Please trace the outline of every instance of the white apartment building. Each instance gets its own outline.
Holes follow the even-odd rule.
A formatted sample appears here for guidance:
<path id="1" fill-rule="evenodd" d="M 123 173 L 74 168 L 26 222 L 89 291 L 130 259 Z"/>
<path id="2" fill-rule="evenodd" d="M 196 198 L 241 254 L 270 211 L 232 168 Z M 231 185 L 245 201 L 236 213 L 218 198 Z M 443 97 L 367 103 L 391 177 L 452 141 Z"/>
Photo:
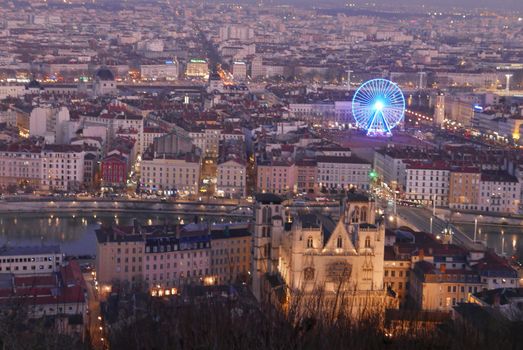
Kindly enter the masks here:
<path id="1" fill-rule="evenodd" d="M 193 154 L 186 155 L 177 157 L 164 155 L 162 158 L 144 158 L 140 164 L 142 189 L 155 192 L 159 191 L 172 190 L 185 195 L 197 193 L 199 188 L 200 166 L 200 159 Z"/>
<path id="2" fill-rule="evenodd" d="M 226 140 L 234 140 L 238 141 L 245 142 L 245 135 L 241 132 L 238 130 L 235 130 L 231 131 L 221 131 L 220 135 L 220 139 L 221 141 Z"/>
<path id="3" fill-rule="evenodd" d="M 264 65 L 263 64 L 263 59 L 261 56 L 257 56 L 251 60 L 251 78 L 254 79 L 262 77 L 265 77 L 266 73 L 266 70 Z"/>
<path id="4" fill-rule="evenodd" d="M 163 129 L 150 127 L 145 127 L 143 132 L 142 141 L 143 146 L 142 147 L 144 151 L 148 149 L 147 148 L 153 144 L 155 139 L 162 136 L 168 134 Z"/>
<path id="5" fill-rule="evenodd" d="M 174 80 L 178 79 L 179 71 L 179 67 L 178 62 L 174 61 L 166 61 L 165 64 L 145 65 L 141 65 L 140 68 L 141 78 L 144 80 Z"/>
<path id="6" fill-rule="evenodd" d="M 186 76 L 190 78 L 205 78 L 209 76 L 209 69 L 208 64 L 206 60 L 198 59 L 192 59 L 187 63 L 186 72 Z"/>
<path id="7" fill-rule="evenodd" d="M 219 36 L 221 41 L 232 40 L 246 41 L 250 40 L 254 38 L 254 30 L 247 25 L 235 24 L 223 25 L 225 26 L 220 27 L 219 32 Z"/>
<path id="8" fill-rule="evenodd" d="M 247 66 L 245 62 L 241 61 L 234 61 L 233 64 L 232 68 L 232 72 L 234 80 L 239 81 L 243 81 L 246 79 L 247 75 Z"/>
<path id="9" fill-rule="evenodd" d="M 54 246 L 15 247 L 4 246 L 0 250 L 0 273 L 5 273 L 18 275 L 21 274 L 45 274 L 59 271 L 65 256 L 60 250 L 60 246 Z"/>
<path id="10" fill-rule="evenodd" d="M 291 117 L 301 120 L 320 123 L 324 121 L 334 121 L 336 114 L 335 107 L 334 103 L 330 102 L 324 103 L 316 102 L 318 103 L 293 103 L 289 104 L 289 113 Z"/>
<path id="11" fill-rule="evenodd" d="M 0 100 L 4 99 L 8 97 L 19 97 L 25 95 L 26 91 L 24 85 L 0 85 Z"/>
<path id="12" fill-rule="evenodd" d="M 448 165 L 440 162 L 422 163 L 415 163 L 413 162 L 407 165 L 407 176 L 406 195 L 407 199 L 418 201 L 426 205 L 433 205 L 435 200 L 435 206 L 448 206 L 448 200 L 450 177 L 450 173 Z"/>
<path id="13" fill-rule="evenodd" d="M 346 189 L 354 187 L 359 189 L 368 190 L 370 182 L 369 175 L 371 171 L 371 164 L 360 158 L 355 156 L 346 157 L 328 156 L 317 156 L 317 182 L 319 185 L 319 189 L 324 188 L 328 189 L 335 188 L 339 189 L 344 188 Z"/>
<path id="14" fill-rule="evenodd" d="M 12 145 L 0 147 L 0 187 L 6 187 L 10 185 L 27 185 L 35 188 L 39 188 L 41 183 L 41 179 L 42 163 L 40 154 L 41 152 L 41 148 L 37 146 L 29 146 L 25 147 L 17 144 L 12 144 Z"/>
<path id="15" fill-rule="evenodd" d="M 219 147 L 219 143 L 222 138 L 222 132 L 221 128 L 212 128 L 208 127 L 208 128 L 202 130 L 194 131 L 189 131 L 189 137 L 191 138 L 194 145 L 202 150 L 203 154 L 214 157 L 218 156 Z"/>
<path id="16" fill-rule="evenodd" d="M 40 136 L 45 138 L 47 143 L 60 143 L 64 142 L 64 133 L 65 125 L 70 119 L 69 110 L 65 107 L 58 108 L 38 107 L 31 112 L 29 123 L 29 132 L 30 136 Z"/>
<path id="17" fill-rule="evenodd" d="M 416 150 L 406 150 L 390 148 L 391 149 L 382 149 L 374 151 L 374 168 L 383 182 L 384 182 L 392 188 L 401 189 L 405 189 L 407 181 L 407 173 L 406 171 L 408 162 L 413 160 L 420 161 L 426 159 L 426 154 L 421 153 Z"/>
<path id="18" fill-rule="evenodd" d="M 246 195 L 246 163 L 240 159 L 229 159 L 223 162 L 219 162 L 217 166 L 217 176 L 216 193 L 220 196 L 235 198 L 244 198 Z"/>
<path id="19" fill-rule="evenodd" d="M 84 181 L 84 159 L 85 153 L 82 146 L 78 145 L 70 145 L 50 144 L 44 146 L 41 154 L 42 160 L 42 177 L 41 188 L 47 190 L 58 190 L 63 191 L 78 190 Z"/>
<path id="20" fill-rule="evenodd" d="M 521 185 L 516 177 L 509 174 L 503 171 L 482 171 L 479 186 L 479 210 L 492 212 L 517 213 L 518 211 L 520 201 Z"/>
<path id="21" fill-rule="evenodd" d="M 144 143 L 143 136 L 144 132 L 143 121 L 143 117 L 139 115 L 119 115 L 114 119 L 113 124 L 113 137 L 118 135 L 123 136 L 122 134 L 127 134 L 136 141 L 135 147 L 141 155 L 144 150 Z"/>

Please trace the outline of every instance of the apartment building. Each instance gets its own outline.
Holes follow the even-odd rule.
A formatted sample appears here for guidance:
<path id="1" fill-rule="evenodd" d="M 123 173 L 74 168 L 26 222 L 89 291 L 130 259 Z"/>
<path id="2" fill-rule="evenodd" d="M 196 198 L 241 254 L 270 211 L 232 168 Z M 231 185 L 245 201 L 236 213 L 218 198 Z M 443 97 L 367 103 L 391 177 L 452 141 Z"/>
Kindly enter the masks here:
<path id="1" fill-rule="evenodd" d="M 234 198 L 244 198 L 246 195 L 246 174 L 247 170 L 245 146 L 243 142 L 233 139 L 229 139 L 221 142 L 220 147 L 220 155 L 217 164 L 217 174 L 216 193 L 220 196 Z"/>
<path id="2" fill-rule="evenodd" d="M 371 171 L 371 164 L 364 160 L 356 156 L 353 155 L 349 157 L 345 156 L 320 156 L 316 157 L 317 165 L 317 182 L 320 189 L 339 189 L 343 188 L 347 189 L 351 188 L 355 188 L 363 190 L 368 190 L 370 186 L 370 182 L 369 175 Z"/>
<path id="3" fill-rule="evenodd" d="M 102 284 L 102 288 L 106 285 L 110 285 L 118 281 L 126 281 L 132 284 L 143 281 L 143 259 L 145 248 L 145 242 L 140 232 L 144 232 L 139 229 L 140 228 L 115 226 L 110 229 L 101 229 L 96 231 L 96 237 L 97 241 L 96 248 L 96 258 L 95 263 L 97 280 Z"/>
<path id="4" fill-rule="evenodd" d="M 193 154 L 177 155 L 164 155 L 159 158 L 152 157 L 149 155 L 145 155 L 140 164 L 141 178 L 141 185 L 142 189 L 157 192 L 155 191 L 171 190 L 176 191 L 182 194 L 193 194 L 198 192 L 200 173 L 200 158 Z"/>
<path id="5" fill-rule="evenodd" d="M 55 262 L 60 265 L 53 270 L 47 269 L 38 269 L 31 274 L 7 273 L 0 273 L 0 306 L 4 312 L 9 312 L 10 308 L 23 306 L 28 318 L 40 322 L 44 322 L 51 327 L 53 331 L 62 334 L 77 336 L 81 339 L 85 339 L 88 322 L 87 314 L 86 285 L 79 264 L 74 260 L 63 264 L 61 256 L 55 255 L 61 259 Z M 36 259 L 45 251 L 30 251 L 26 249 L 23 253 L 24 258 Z M 49 253 L 53 255 L 57 252 L 51 248 Z"/>
<path id="6" fill-rule="evenodd" d="M 177 80 L 179 75 L 179 66 L 177 61 L 168 60 L 163 64 L 145 64 L 140 65 L 140 75 L 143 80 Z"/>
<path id="7" fill-rule="evenodd" d="M 101 161 L 101 175 L 102 185 L 104 186 L 121 188 L 125 187 L 126 183 L 129 166 L 127 158 L 119 154 L 110 154 Z"/>
<path id="8" fill-rule="evenodd" d="M 479 191 L 481 174 L 480 169 L 474 168 L 460 168 L 451 170 L 449 180 L 449 207 L 454 209 L 477 210 L 479 209 L 479 199 L 480 189 Z"/>
<path id="9" fill-rule="evenodd" d="M 84 160 L 85 152 L 83 147 L 79 145 L 47 144 L 43 147 L 41 155 L 42 159 L 42 170 L 41 174 L 42 178 L 41 185 L 42 189 L 47 190 L 58 190 L 62 191 L 79 190 L 84 181 Z"/>
<path id="10" fill-rule="evenodd" d="M 494 171 L 482 170 L 481 177 L 479 184 L 479 210 L 492 212 L 513 213 L 511 214 L 518 213 L 520 201 L 521 185 L 516 177 L 511 175 L 504 171 Z"/>
<path id="11" fill-rule="evenodd" d="M 44 137 L 48 143 L 60 143 L 64 142 L 64 128 L 66 127 L 66 123 L 70 120 L 69 110 L 65 107 L 58 108 L 38 107 L 32 110 L 29 120 L 29 134 L 32 136 L 37 136 Z"/>
<path id="12" fill-rule="evenodd" d="M 401 307 L 405 305 L 409 292 L 409 283 L 411 268 L 411 259 L 410 254 L 406 254 L 400 250 L 399 246 L 385 246 L 384 269 L 384 275 L 383 279 L 384 283 L 384 289 L 387 289 L 394 294 L 398 302 L 398 306 Z"/>
<path id="13" fill-rule="evenodd" d="M 192 59 L 187 63 L 185 75 L 189 78 L 204 78 L 209 76 L 209 69 L 208 64 L 206 60 L 198 59 Z"/>
<path id="14" fill-rule="evenodd" d="M 138 153 L 143 154 L 145 148 L 145 144 L 143 139 L 144 133 L 143 117 L 140 115 L 132 115 L 128 113 L 119 114 L 113 119 L 112 132 L 113 137 L 119 136 L 126 137 L 134 139 L 136 143 L 135 147 L 136 147 Z"/>
<path id="15" fill-rule="evenodd" d="M 0 249 L 0 273 L 5 273 L 17 275 L 26 274 L 42 274 L 51 273 L 59 271 L 65 256 L 57 245 L 55 246 L 14 247 L 5 246 Z"/>
<path id="16" fill-rule="evenodd" d="M 302 160 L 297 160 L 295 166 L 296 170 L 297 190 L 300 193 L 314 193 L 317 188 L 316 184 L 317 174 L 317 164 L 316 160 L 312 159 L 304 159 Z"/>
<path id="17" fill-rule="evenodd" d="M 142 152 L 146 150 L 151 146 L 153 145 L 154 141 L 158 138 L 163 136 L 167 134 L 167 132 L 160 128 L 156 127 L 144 127 L 143 131 L 142 140 Z"/>
<path id="18" fill-rule="evenodd" d="M 145 238 L 145 249 L 143 274 L 146 285 L 150 285 L 161 286 L 166 289 L 192 283 L 201 284 L 209 282 L 210 268 L 210 258 L 211 238 L 206 229 L 188 230 L 183 230 L 176 226 L 174 235 L 169 235 L 154 233 Z"/>
<path id="19" fill-rule="evenodd" d="M 186 284 L 217 284 L 238 281 L 245 281 L 249 271 L 251 248 L 249 225 L 245 223 L 209 226 L 205 224 L 169 225 L 154 225 L 144 226 L 136 223 L 132 226 L 117 226 L 102 228 L 96 231 L 97 245 L 96 263 L 97 279 L 104 289 L 117 281 L 135 284 L 144 283 L 156 292 L 172 290 Z"/>
<path id="20" fill-rule="evenodd" d="M 471 294 L 487 289 L 504 288 L 515 288 L 519 284 L 517 273 L 506 260 L 489 251 L 471 251 L 453 244 L 444 243 L 433 235 L 427 233 L 396 230 L 393 239 L 387 239 L 387 244 L 385 248 L 384 275 L 384 282 L 390 293 L 396 296 L 399 306 L 407 305 L 414 306 L 422 310 L 450 312 L 459 302 L 466 302 Z"/>
<path id="21" fill-rule="evenodd" d="M 42 168 L 41 147 L 30 143 L 14 143 L 7 145 L 0 145 L 0 187 L 5 188 L 10 185 L 15 185 L 30 186 L 36 188 L 40 187 L 42 178 L 41 175 Z"/>
<path id="22" fill-rule="evenodd" d="M 214 278 L 214 282 L 218 284 L 239 282 L 240 281 L 245 282 L 248 278 L 248 272 L 250 271 L 251 253 L 251 234 L 248 224 L 237 224 L 235 225 L 224 225 L 214 228 L 211 233 L 212 244 L 211 245 L 211 274 Z"/>
<path id="23" fill-rule="evenodd" d="M 257 173 L 257 181 L 256 183 L 257 191 L 281 194 L 288 193 L 293 193 L 297 190 L 295 189 L 296 181 L 295 164 L 290 161 L 281 161 L 277 160 L 265 161 L 259 160 L 256 167 Z"/>
<path id="24" fill-rule="evenodd" d="M 399 190 L 404 190 L 407 183 L 407 175 L 406 170 L 408 161 L 421 161 L 427 159 L 427 153 L 413 148 L 404 148 L 389 147 L 385 148 L 379 149 L 374 152 L 374 168 L 383 182 L 384 182 L 392 188 Z"/>
<path id="25" fill-rule="evenodd" d="M 203 129 L 197 129 L 189 131 L 189 136 L 192 140 L 193 144 L 197 147 L 201 149 L 202 153 L 206 156 L 216 158 L 219 153 L 219 144 L 222 137 L 222 132 L 221 127 L 214 127 L 208 126 Z"/>
<path id="26" fill-rule="evenodd" d="M 447 269 L 444 263 L 438 268 L 435 264 L 428 261 L 420 261 L 414 265 L 411 278 L 410 293 L 415 303 L 420 309 L 437 311 L 451 311 L 453 307 L 460 303 L 466 302 L 471 294 L 476 293 L 482 290 L 484 286 L 481 282 L 481 278 L 476 272 L 460 268 L 451 268 Z"/>
<path id="27" fill-rule="evenodd" d="M 417 201 L 423 204 L 427 205 L 448 206 L 448 197 L 450 170 L 448 165 L 444 162 L 434 161 L 436 162 L 413 162 L 409 163 L 406 170 L 407 174 L 406 198 L 410 200 Z"/>

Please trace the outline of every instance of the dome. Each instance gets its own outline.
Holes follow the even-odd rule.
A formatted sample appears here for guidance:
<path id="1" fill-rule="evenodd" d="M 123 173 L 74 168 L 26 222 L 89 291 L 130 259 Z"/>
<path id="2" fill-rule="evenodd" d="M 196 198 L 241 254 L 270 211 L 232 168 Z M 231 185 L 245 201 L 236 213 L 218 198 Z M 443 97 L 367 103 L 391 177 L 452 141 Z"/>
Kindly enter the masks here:
<path id="1" fill-rule="evenodd" d="M 103 68 L 98 69 L 95 75 L 97 79 L 101 80 L 102 81 L 113 81 L 115 80 L 114 75 L 112 72 L 112 71 L 105 67 L 101 67 Z"/>

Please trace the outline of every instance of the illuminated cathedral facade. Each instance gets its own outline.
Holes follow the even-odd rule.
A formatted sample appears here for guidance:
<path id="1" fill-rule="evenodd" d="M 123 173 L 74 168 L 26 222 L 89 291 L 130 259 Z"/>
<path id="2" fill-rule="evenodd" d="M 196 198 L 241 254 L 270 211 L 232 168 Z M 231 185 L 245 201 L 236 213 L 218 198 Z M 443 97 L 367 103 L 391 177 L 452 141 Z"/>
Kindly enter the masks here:
<path id="1" fill-rule="evenodd" d="M 364 194 L 350 192 L 341 205 L 339 218 L 334 219 L 321 214 L 296 214 L 291 219 L 284 214 L 284 209 L 277 196 L 264 194 L 257 200 L 255 224 L 253 235 L 254 244 L 253 261 L 253 293 L 260 299 L 265 291 L 263 280 L 275 276 L 282 281 L 288 294 L 315 295 L 320 289 L 327 298 L 343 292 L 366 300 L 384 297 L 383 282 L 385 229 L 384 224 L 377 221 L 375 203 Z"/>

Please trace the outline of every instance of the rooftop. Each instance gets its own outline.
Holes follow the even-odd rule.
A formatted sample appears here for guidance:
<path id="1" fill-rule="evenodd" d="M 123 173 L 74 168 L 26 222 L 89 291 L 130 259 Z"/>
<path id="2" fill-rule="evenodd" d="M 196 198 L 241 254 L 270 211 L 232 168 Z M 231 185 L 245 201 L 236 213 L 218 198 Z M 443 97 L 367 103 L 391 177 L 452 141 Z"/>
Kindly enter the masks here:
<path id="1" fill-rule="evenodd" d="M 24 246 L 14 247 L 4 246 L 0 248 L 0 256 L 7 256 L 28 255 L 61 254 L 61 250 L 59 245 L 50 245 L 46 246 L 30 246 L 22 247 Z"/>
<path id="2" fill-rule="evenodd" d="M 264 204 L 281 204 L 283 200 L 282 198 L 274 194 L 270 193 L 259 193 L 255 195 L 255 197 L 256 201 L 261 203 Z"/>

